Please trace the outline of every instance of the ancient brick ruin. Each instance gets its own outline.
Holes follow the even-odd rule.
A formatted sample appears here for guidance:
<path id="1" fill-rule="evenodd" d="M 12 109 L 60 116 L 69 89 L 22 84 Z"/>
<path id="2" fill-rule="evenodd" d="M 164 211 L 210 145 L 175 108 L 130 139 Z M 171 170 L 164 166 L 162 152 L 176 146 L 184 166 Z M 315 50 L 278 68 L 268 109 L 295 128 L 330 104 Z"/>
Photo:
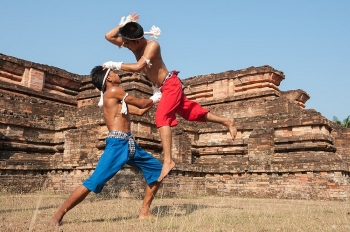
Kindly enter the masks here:
<path id="1" fill-rule="evenodd" d="M 179 119 L 179 125 L 173 131 L 173 155 L 177 162 L 177 166 L 162 184 L 161 194 L 165 196 L 189 196 L 206 195 L 317 199 L 348 199 L 350 195 L 349 186 L 350 129 L 339 126 L 328 120 L 315 110 L 305 110 L 305 103 L 309 98 L 308 94 L 302 90 L 280 91 L 278 86 L 285 77 L 283 73 L 269 66 L 263 66 L 193 77 L 183 80 L 188 98 L 198 101 L 217 115 L 235 118 L 238 130 L 237 138 L 232 141 L 226 128 L 216 124 L 189 122 Z M 77 75 L 55 67 L 39 64 L 0 54 L 0 184 L 2 191 L 22 193 L 41 190 L 41 191 L 70 192 L 92 173 L 97 162 L 104 149 L 107 132 L 103 119 L 101 110 L 97 105 L 100 96 L 98 90 L 93 87 L 88 76 Z M 141 146 L 158 158 L 162 159 L 162 149 L 158 132 L 154 122 L 154 106 L 144 117 L 132 116 L 132 132 Z M 123 197 L 138 196 L 143 193 L 145 184 L 139 171 L 130 167 L 126 167 L 108 183 L 104 191 Z M 130 94 L 140 97 L 149 97 L 152 93 L 152 84 L 139 74 L 123 73 L 123 88 Z"/>

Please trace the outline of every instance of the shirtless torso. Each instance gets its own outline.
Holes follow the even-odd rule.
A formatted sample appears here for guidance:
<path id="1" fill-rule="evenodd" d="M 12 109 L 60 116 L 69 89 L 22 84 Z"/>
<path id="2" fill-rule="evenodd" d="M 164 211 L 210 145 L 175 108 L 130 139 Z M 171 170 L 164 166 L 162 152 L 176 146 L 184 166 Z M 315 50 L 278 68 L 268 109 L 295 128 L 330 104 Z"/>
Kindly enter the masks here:
<path id="1" fill-rule="evenodd" d="M 134 54 L 137 61 L 137 64 L 141 66 L 142 70 L 154 85 L 161 85 L 169 72 L 165 65 L 161 55 L 161 49 L 159 44 L 157 41 L 144 39 L 139 42 L 140 44 L 140 48 L 136 50 L 132 50 L 129 48 Z M 123 67 L 123 69 L 128 69 L 128 67 Z"/>
<path id="2" fill-rule="evenodd" d="M 154 85 L 161 85 L 165 78 L 169 72 L 166 67 L 163 61 L 161 54 L 161 50 L 160 46 L 158 42 L 154 40 L 148 40 L 144 38 L 137 40 L 130 40 L 120 37 L 118 34 L 120 25 L 108 32 L 105 36 L 107 40 L 121 48 L 124 47 L 132 51 L 136 59 L 137 63 L 132 63 L 128 64 L 122 63 L 122 70 L 126 71 L 135 72 L 144 72 L 145 74 Z"/>
<path id="3" fill-rule="evenodd" d="M 108 130 L 111 131 L 116 130 L 124 132 L 130 132 L 130 119 L 129 114 L 122 114 L 121 111 L 122 107 L 121 102 L 120 100 L 115 100 L 117 99 L 112 97 L 119 94 L 115 93 L 121 91 L 119 87 L 114 88 L 110 91 L 106 91 L 104 94 L 104 117 Z"/>
<path id="4" fill-rule="evenodd" d="M 130 132 L 130 114 L 135 115 L 142 115 L 153 105 L 152 100 L 148 99 L 139 99 L 129 95 L 120 87 L 121 80 L 117 74 L 111 71 L 106 81 L 106 84 L 108 87 L 104 93 L 103 102 L 104 117 L 106 125 L 109 131 L 117 130 L 124 132 Z M 127 114 L 121 114 L 122 105 L 122 101 L 125 101 L 126 106 L 128 110 Z"/>

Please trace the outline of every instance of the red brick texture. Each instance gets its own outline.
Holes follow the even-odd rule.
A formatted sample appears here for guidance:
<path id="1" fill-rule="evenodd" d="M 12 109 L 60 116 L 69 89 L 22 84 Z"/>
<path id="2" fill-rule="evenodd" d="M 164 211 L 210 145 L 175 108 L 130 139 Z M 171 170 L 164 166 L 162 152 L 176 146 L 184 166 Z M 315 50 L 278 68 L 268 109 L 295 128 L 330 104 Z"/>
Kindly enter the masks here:
<path id="1" fill-rule="evenodd" d="M 177 164 L 175 168 L 163 182 L 163 194 L 171 197 L 205 195 L 273 197 L 280 198 L 325 199 L 349 199 L 350 130 L 332 123 L 315 110 L 305 109 L 305 105 L 310 96 L 303 90 L 280 91 L 279 86 L 285 77 L 283 73 L 269 66 L 262 66 L 233 71 L 192 77 L 183 80 L 188 98 L 197 101 L 216 115 L 235 119 L 238 131 L 237 137 L 233 142 L 226 128 L 218 124 L 189 122 L 179 118 L 179 125 L 173 129 L 173 156 Z M 92 173 L 104 148 L 107 131 L 101 110 L 97 105 L 100 94 L 91 84 L 89 76 L 77 75 L 55 67 L 39 64 L 0 54 L 0 186 L 3 191 L 24 193 L 39 190 L 61 192 L 71 191 Z M 132 132 L 141 146 L 162 161 L 162 149 L 159 134 L 154 122 L 155 106 L 142 117 L 132 116 Z M 108 182 L 103 192 L 123 197 L 136 197 L 143 194 L 145 184 L 140 171 L 130 167 L 126 167 Z M 149 97 L 152 93 L 152 85 L 144 76 L 125 72 L 123 76 L 123 87 L 129 94 L 139 97 Z"/>

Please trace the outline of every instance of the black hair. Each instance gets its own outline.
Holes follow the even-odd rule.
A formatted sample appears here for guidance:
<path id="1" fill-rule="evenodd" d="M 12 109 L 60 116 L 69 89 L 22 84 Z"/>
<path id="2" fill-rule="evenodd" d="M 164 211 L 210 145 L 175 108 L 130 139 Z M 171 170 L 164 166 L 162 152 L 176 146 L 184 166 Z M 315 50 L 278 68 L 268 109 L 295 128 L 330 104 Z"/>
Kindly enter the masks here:
<path id="1" fill-rule="evenodd" d="M 119 33 L 121 37 L 131 40 L 135 40 L 140 39 L 143 37 L 144 33 L 143 29 L 141 25 L 135 22 L 131 22 L 127 23 L 122 27 L 119 29 Z"/>
<path id="2" fill-rule="evenodd" d="M 101 91 L 105 92 L 105 82 L 103 86 L 103 80 L 108 69 L 103 69 L 103 67 L 101 66 L 96 66 L 91 70 L 90 75 L 91 79 L 92 77 L 92 84 Z"/>

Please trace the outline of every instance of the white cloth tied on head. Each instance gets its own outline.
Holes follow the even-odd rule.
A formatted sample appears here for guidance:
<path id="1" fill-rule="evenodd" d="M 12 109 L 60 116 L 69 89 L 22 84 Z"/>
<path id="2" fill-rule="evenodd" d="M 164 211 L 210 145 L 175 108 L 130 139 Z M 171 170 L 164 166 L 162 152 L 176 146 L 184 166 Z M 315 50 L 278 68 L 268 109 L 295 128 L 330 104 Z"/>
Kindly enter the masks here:
<path id="1" fill-rule="evenodd" d="M 145 35 L 149 35 L 150 37 L 154 37 L 156 40 L 161 35 L 161 31 L 160 28 L 154 25 L 150 28 L 152 29 L 148 32 L 144 32 Z M 124 16 L 120 19 L 119 26 L 123 26 L 129 22 L 137 22 L 137 18 L 134 18 L 131 14 L 126 17 Z M 123 47 L 122 45 L 120 48 Z"/>
<path id="2" fill-rule="evenodd" d="M 161 34 L 161 32 L 160 28 L 153 25 L 151 28 L 152 29 L 148 32 L 144 32 L 144 34 L 150 36 L 150 37 L 154 37 L 155 39 L 159 39 L 158 38 Z"/>
<path id="3" fill-rule="evenodd" d="M 100 100 L 98 104 L 99 107 L 102 107 L 103 105 L 103 89 L 106 79 L 107 78 L 110 71 L 110 69 L 108 68 L 104 77 L 101 88 L 101 93 Z"/>

